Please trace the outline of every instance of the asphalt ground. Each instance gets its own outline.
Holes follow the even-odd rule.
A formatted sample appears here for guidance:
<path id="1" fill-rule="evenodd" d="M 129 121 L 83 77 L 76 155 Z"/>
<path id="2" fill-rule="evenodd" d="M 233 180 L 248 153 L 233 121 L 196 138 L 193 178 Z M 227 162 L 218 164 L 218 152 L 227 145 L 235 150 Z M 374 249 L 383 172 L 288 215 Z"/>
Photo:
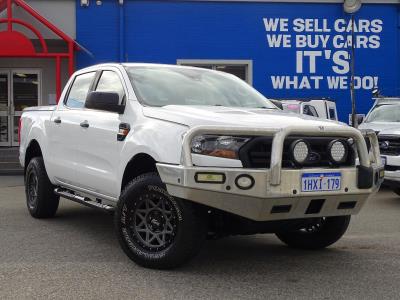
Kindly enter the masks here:
<path id="1" fill-rule="evenodd" d="M 338 243 L 322 251 L 300 251 L 287 248 L 274 235 L 241 236 L 206 242 L 198 257 L 184 267 L 170 271 L 160 271 L 144 269 L 131 262 L 121 250 L 113 233 L 113 222 L 111 216 L 66 200 L 62 201 L 55 219 L 39 220 L 31 218 L 26 208 L 22 178 L 0 176 L 0 299 L 46 299 L 50 298 L 83 299 L 300 299 L 400 299 L 400 197 L 387 190 L 379 192 L 366 206 L 358 216 L 353 217 L 349 231 Z"/>

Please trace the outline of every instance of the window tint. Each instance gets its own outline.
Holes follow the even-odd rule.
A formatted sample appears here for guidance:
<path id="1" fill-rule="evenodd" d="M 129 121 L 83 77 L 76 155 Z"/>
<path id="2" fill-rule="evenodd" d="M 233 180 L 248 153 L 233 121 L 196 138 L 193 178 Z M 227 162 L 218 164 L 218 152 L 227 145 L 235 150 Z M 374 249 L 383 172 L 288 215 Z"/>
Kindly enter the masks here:
<path id="1" fill-rule="evenodd" d="M 329 108 L 330 119 L 332 120 L 336 120 L 337 118 L 336 116 L 336 112 L 334 108 Z"/>
<path id="2" fill-rule="evenodd" d="M 303 108 L 303 114 L 312 116 L 317 117 L 318 117 L 318 113 L 315 108 L 314 106 L 310 105 L 305 105 Z"/>
<path id="3" fill-rule="evenodd" d="M 95 75 L 95 72 L 89 72 L 91 73 L 87 73 L 76 76 L 76 77 L 73 83 L 66 102 L 66 105 L 73 108 L 83 108 L 88 94 L 89 89 Z"/>
<path id="4" fill-rule="evenodd" d="M 120 102 L 121 103 L 125 93 L 123 86 L 119 77 L 115 72 L 111 71 L 103 71 L 99 81 L 96 88 L 96 91 L 103 92 L 113 92 L 118 93 Z"/>

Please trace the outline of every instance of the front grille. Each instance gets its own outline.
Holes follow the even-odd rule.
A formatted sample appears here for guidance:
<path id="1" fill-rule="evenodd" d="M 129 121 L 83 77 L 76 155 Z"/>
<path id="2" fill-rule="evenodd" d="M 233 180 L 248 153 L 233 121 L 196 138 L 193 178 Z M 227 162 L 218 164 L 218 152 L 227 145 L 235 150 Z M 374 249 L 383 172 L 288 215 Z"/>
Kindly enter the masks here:
<path id="1" fill-rule="evenodd" d="M 332 140 L 338 139 L 339 138 L 327 137 L 309 137 L 289 136 L 284 143 L 282 162 L 282 168 L 295 168 L 297 169 L 305 167 L 320 167 L 335 168 L 345 166 L 355 166 L 355 157 L 353 149 L 350 145 L 348 148 L 348 157 L 346 161 L 340 164 L 335 164 L 330 161 L 327 147 Z M 240 149 L 239 154 L 240 159 L 244 167 L 251 168 L 270 168 L 271 153 L 272 145 L 272 137 L 257 137 L 248 142 Z M 310 146 L 312 154 L 309 161 L 303 165 L 299 165 L 293 160 L 290 146 L 294 141 L 299 139 L 306 140 Z"/>
<path id="2" fill-rule="evenodd" d="M 398 171 L 400 170 L 400 166 L 395 166 L 385 165 L 384 169 L 386 170 L 384 171 Z"/>
<path id="3" fill-rule="evenodd" d="M 400 155 L 400 138 L 397 136 L 383 135 L 379 135 L 381 136 L 378 136 L 379 145 L 381 154 L 388 155 L 393 155 L 395 156 Z"/>

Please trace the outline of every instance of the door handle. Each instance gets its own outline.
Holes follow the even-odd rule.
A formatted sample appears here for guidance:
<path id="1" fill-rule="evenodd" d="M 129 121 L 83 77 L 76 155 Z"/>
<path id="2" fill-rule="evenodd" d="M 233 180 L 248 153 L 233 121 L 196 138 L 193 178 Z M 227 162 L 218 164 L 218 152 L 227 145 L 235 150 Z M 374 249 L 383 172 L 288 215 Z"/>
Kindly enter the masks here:
<path id="1" fill-rule="evenodd" d="M 62 122 L 60 117 L 55 118 L 54 121 L 53 119 L 54 123 L 59 124 Z"/>
<path id="2" fill-rule="evenodd" d="M 87 120 L 86 120 L 82 122 L 81 121 L 80 126 L 84 128 L 88 128 L 89 126 L 89 124 Z"/>

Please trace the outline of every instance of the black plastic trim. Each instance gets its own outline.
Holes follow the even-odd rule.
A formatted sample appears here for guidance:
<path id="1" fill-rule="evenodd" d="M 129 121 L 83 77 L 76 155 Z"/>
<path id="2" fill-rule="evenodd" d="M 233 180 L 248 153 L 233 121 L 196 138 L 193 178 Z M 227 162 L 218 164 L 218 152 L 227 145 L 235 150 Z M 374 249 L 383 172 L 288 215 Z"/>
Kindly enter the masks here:
<path id="1" fill-rule="evenodd" d="M 287 213 L 290 212 L 292 205 L 276 205 L 278 206 L 273 206 L 270 213 L 273 214 L 283 213 Z"/>
<path id="2" fill-rule="evenodd" d="M 358 174 L 357 175 L 357 185 L 359 189 L 367 189 L 372 188 L 374 180 L 374 169 L 371 167 L 366 167 L 359 165 L 357 167 Z"/>

